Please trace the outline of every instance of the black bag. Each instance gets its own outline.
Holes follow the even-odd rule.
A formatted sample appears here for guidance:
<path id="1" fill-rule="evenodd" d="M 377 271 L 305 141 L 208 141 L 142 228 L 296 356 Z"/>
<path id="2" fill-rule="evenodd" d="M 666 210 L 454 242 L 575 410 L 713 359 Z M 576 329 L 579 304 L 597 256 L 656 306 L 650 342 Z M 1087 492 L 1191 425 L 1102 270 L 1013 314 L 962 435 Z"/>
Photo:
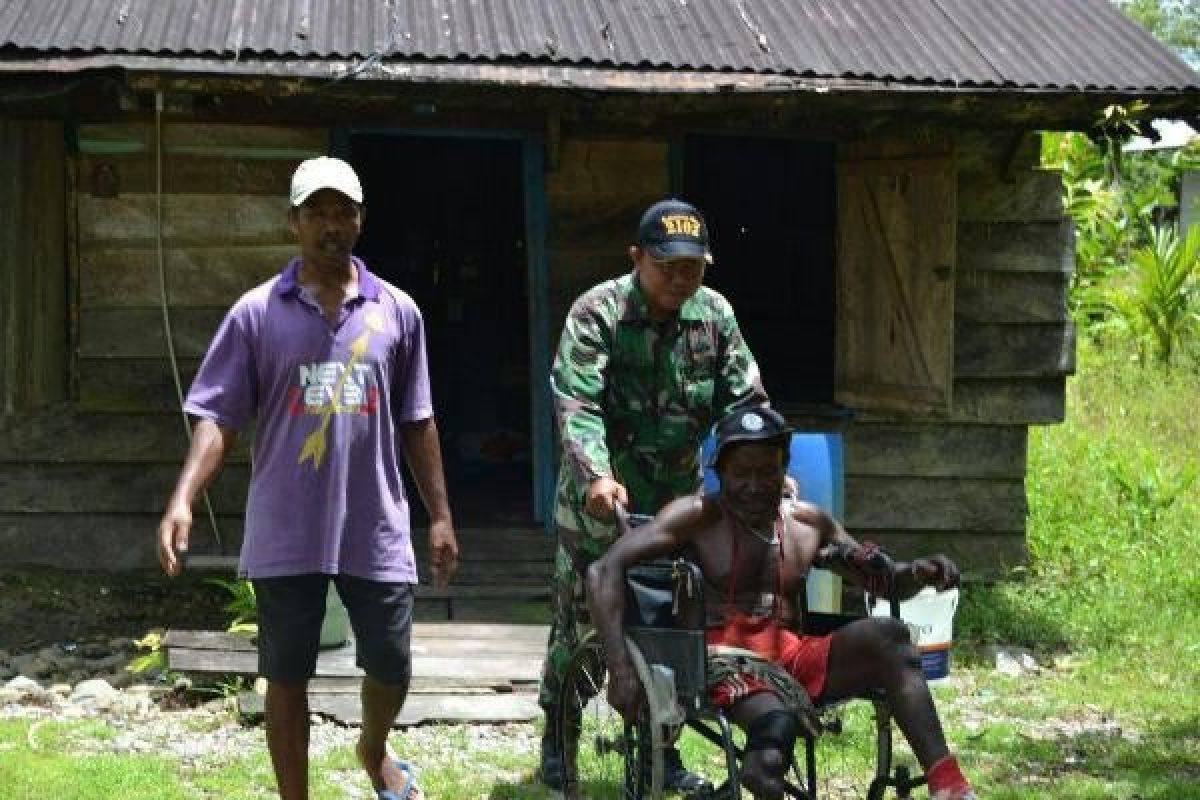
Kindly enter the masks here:
<path id="1" fill-rule="evenodd" d="M 702 574 L 695 564 L 683 558 L 656 560 L 637 565 L 626 572 L 624 626 L 627 633 L 635 642 L 648 663 L 668 666 L 673 670 L 677 697 L 686 708 L 695 709 L 702 707 L 705 694 L 704 600 Z"/>
<path id="2" fill-rule="evenodd" d="M 699 569 L 694 563 L 683 558 L 659 559 L 636 565 L 626 571 L 624 626 L 702 630 L 704 626 L 703 580 Z"/>

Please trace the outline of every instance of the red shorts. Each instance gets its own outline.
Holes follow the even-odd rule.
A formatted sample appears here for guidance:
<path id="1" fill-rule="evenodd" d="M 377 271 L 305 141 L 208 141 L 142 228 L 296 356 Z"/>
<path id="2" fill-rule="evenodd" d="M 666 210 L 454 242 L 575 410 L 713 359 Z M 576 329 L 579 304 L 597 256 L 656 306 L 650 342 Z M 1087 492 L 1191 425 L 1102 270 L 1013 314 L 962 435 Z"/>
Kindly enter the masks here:
<path id="1" fill-rule="evenodd" d="M 804 688 L 811 700 L 816 701 L 824 690 L 831 636 L 805 636 L 772 624 L 770 631 L 758 630 L 753 637 L 744 637 L 729 628 L 707 630 L 705 644 L 740 647 L 753 651 L 781 666 Z M 756 676 L 744 673 L 723 681 L 709 689 L 709 699 L 716 707 L 723 708 L 758 692 L 771 690 L 770 685 Z M 765 646 L 764 633 L 771 641 Z"/>

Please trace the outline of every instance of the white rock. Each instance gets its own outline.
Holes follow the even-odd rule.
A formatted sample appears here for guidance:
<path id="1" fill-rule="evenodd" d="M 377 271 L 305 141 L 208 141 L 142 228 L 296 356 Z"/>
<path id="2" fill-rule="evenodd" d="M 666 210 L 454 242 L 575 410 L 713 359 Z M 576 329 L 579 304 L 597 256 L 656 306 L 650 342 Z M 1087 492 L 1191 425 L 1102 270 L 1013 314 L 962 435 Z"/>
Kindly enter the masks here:
<path id="1" fill-rule="evenodd" d="M 93 679 L 81 683 L 76 686 L 69 699 L 71 703 L 90 708 L 103 709 L 111 706 L 118 693 L 107 681 L 100 679 Z"/>
<path id="2" fill-rule="evenodd" d="M 986 652 L 993 662 L 995 671 L 1008 676 L 1018 676 L 1030 672 L 1035 672 L 1040 668 L 1028 649 L 1010 646 L 989 646 Z"/>
<path id="3" fill-rule="evenodd" d="M 10 690 L 21 692 L 42 692 L 42 687 L 38 682 L 20 674 L 8 682 L 4 688 Z"/>

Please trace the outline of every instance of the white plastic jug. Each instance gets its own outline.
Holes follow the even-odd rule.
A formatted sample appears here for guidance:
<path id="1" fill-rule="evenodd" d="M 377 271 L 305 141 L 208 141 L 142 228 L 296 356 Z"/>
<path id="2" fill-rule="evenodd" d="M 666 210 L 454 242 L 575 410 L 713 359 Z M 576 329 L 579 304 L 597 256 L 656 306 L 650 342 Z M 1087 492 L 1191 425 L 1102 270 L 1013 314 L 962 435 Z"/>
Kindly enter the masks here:
<path id="1" fill-rule="evenodd" d="M 940 593 L 932 587 L 926 587 L 917 594 L 900 603 L 900 617 L 909 627 L 911 638 L 921 654 L 922 670 L 930 684 L 947 678 L 950 670 L 950 652 L 953 641 L 953 619 L 958 603 L 959 589 L 954 588 Z M 871 616 L 886 617 L 891 615 L 889 600 L 877 599 L 870 611 Z"/>

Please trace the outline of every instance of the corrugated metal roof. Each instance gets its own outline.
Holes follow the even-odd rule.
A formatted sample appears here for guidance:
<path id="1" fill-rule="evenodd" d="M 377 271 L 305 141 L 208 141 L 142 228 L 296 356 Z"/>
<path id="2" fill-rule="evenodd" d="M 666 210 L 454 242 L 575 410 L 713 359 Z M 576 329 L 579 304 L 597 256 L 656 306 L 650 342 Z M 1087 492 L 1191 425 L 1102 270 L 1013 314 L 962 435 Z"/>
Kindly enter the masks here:
<path id="1" fill-rule="evenodd" d="M 339 59 L 384 58 L 388 61 L 559 65 L 641 70 L 668 69 L 769 74 L 955 86 L 1164 91 L 1200 89 L 1200 76 L 1105 0 L 0 0 L 0 56 L 123 54 L 228 58 Z"/>

